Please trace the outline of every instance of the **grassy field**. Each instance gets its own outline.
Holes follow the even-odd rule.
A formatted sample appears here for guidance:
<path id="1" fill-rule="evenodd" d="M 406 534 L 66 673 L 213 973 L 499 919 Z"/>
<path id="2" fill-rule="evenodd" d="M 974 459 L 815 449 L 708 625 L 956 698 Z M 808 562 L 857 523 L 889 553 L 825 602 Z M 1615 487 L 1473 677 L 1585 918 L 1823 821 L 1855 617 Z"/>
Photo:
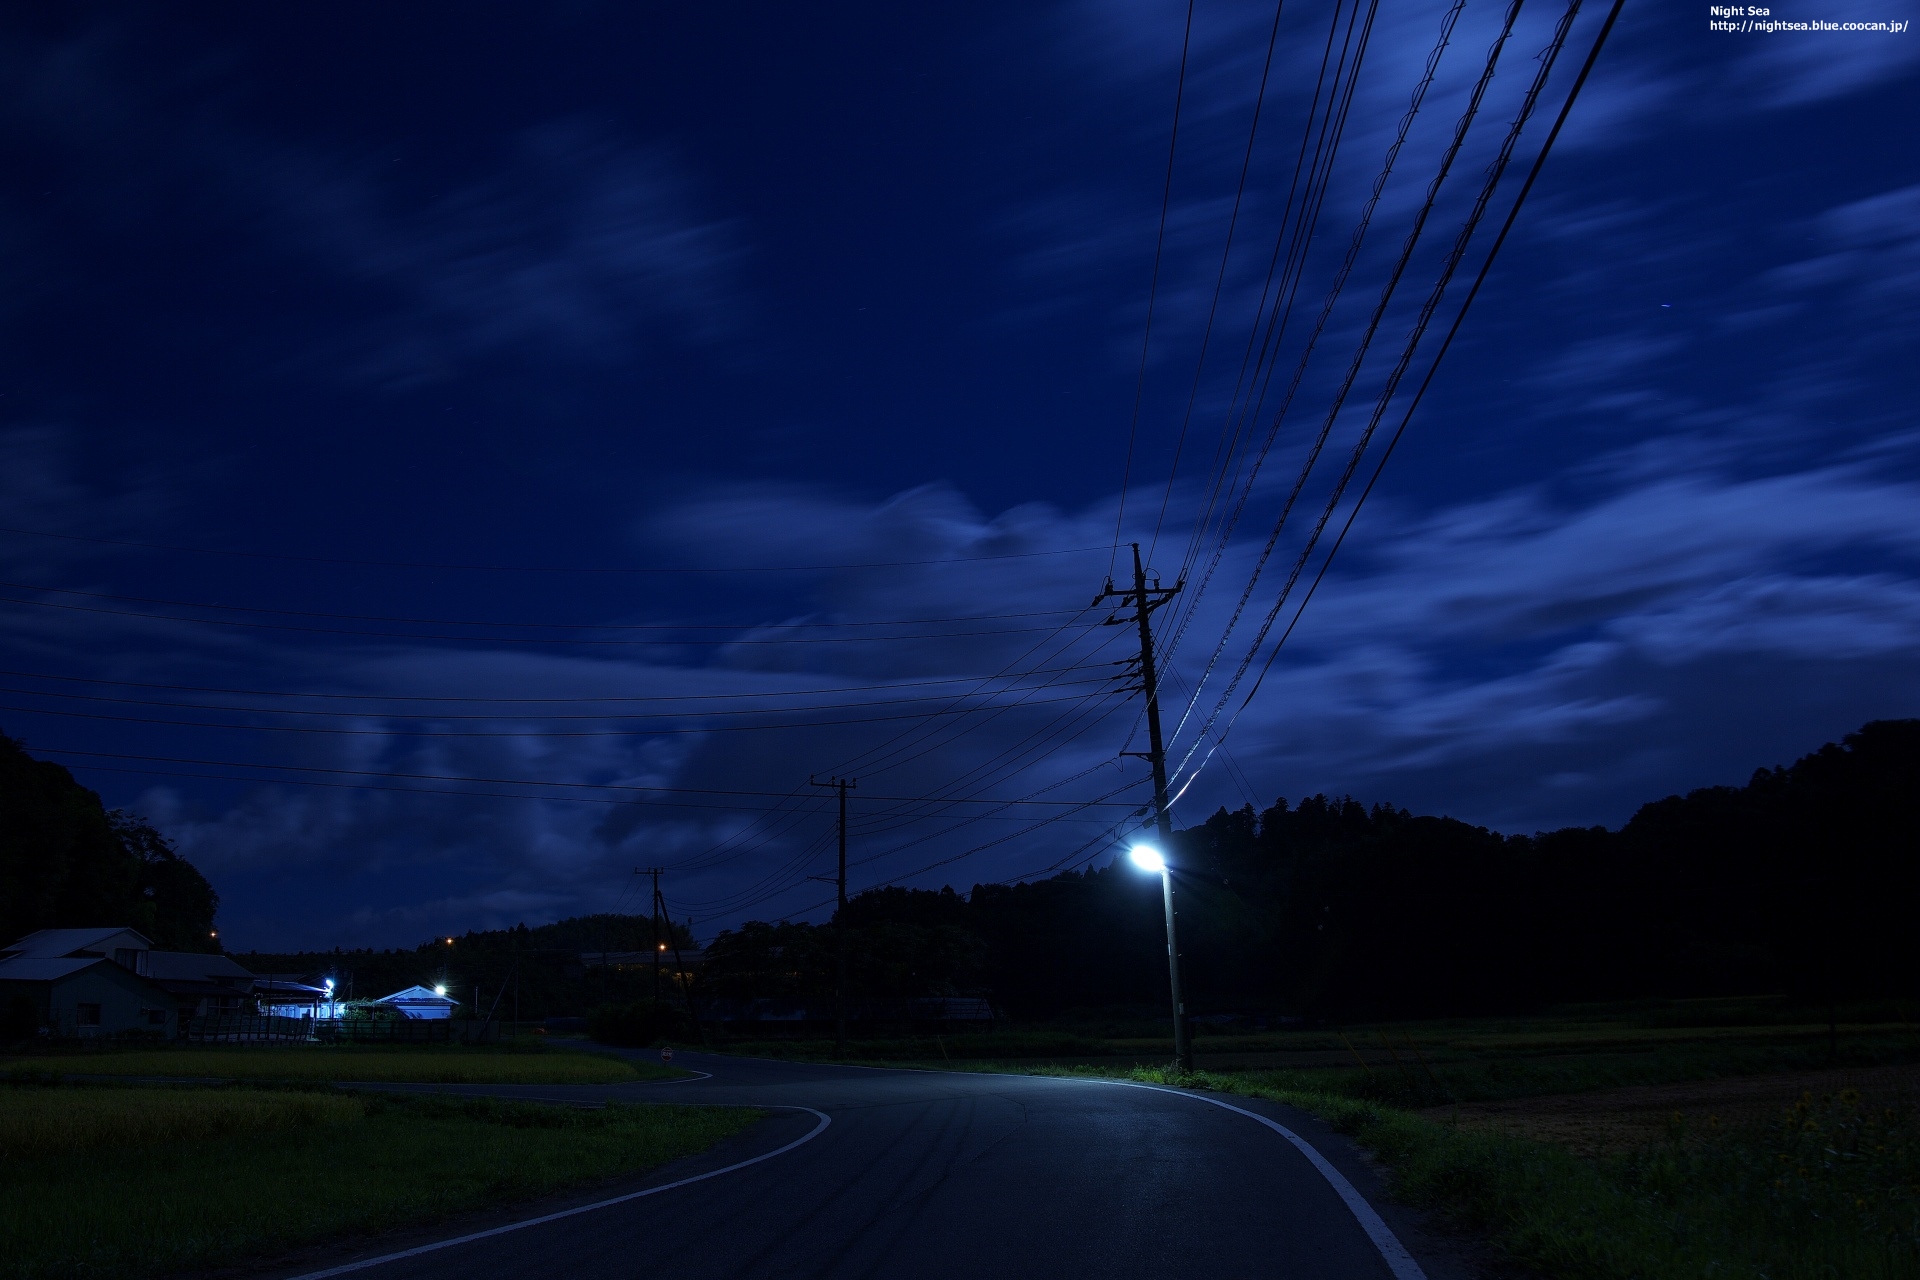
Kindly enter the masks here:
<path id="1" fill-rule="evenodd" d="M 1172 1045 L 1138 1024 L 1086 1022 L 973 1036 L 856 1042 L 849 1060 L 878 1065 L 1107 1076 L 1169 1082 L 1284 1101 L 1321 1115 L 1384 1159 L 1398 1194 L 1490 1239 L 1517 1262 L 1555 1280 L 1889 1280 L 1920 1275 L 1920 1031 L 1897 1010 L 1844 1010 L 1834 1029 L 1777 1000 L 1672 1001 L 1561 1011 L 1553 1015 L 1202 1035 L 1195 1040 L 1198 1074 L 1174 1079 L 1167 1067 Z M 830 1043 L 772 1042 L 749 1047 L 767 1056 L 827 1057 Z"/>
<path id="2" fill-rule="evenodd" d="M 510 1083 L 606 1084 L 681 1077 L 684 1072 L 604 1053 L 558 1048 L 435 1046 L 190 1046 L 118 1049 L 65 1055 L 39 1055 L 0 1060 L 0 1077 L 57 1074 L 190 1078 L 284 1082 L 399 1082 L 453 1084 Z"/>
<path id="3" fill-rule="evenodd" d="M 1283 1073 L 1292 1087 L 1415 1107 L 1838 1067 L 1864 1068 L 1920 1061 L 1920 1027 L 1879 1010 L 1861 1009 L 1836 1025 L 1832 1044 L 1826 1024 L 1807 1020 L 1806 1011 L 1769 1000 L 1700 1000 L 1575 1009 L 1534 1017 L 1466 1019 L 1259 1032 L 1201 1032 L 1194 1040 L 1196 1067 L 1216 1074 Z M 1165 1066 L 1173 1056 L 1170 1038 L 1148 1034 L 1156 1024 L 1090 1020 L 972 1035 L 858 1041 L 848 1047 L 857 1061 L 878 1065 L 1096 1068 L 1116 1072 Z M 824 1060 L 832 1056 L 831 1041 L 735 1041 L 725 1051 L 765 1056 Z"/>
<path id="4" fill-rule="evenodd" d="M 1911 1101 L 1877 1107 L 1850 1090 L 1803 1097 L 1758 1123 L 1692 1128 L 1683 1113 L 1673 1113 L 1663 1137 L 1611 1154 L 1583 1156 L 1557 1142 L 1524 1139 L 1487 1128 L 1462 1126 L 1351 1096 L 1298 1090 L 1286 1077 L 1267 1073 L 1206 1075 L 1189 1083 L 1292 1103 L 1326 1118 L 1379 1155 L 1389 1165 L 1397 1194 L 1491 1237 L 1508 1255 L 1548 1276 L 1576 1280 L 1699 1280 L 1895 1280 L 1920 1276 L 1920 1127 Z"/>
<path id="5" fill-rule="evenodd" d="M 234 1262 L 305 1243 L 428 1221 L 468 1209 L 642 1170 L 704 1149 L 750 1125 L 760 1113 L 735 1109 L 611 1105 L 601 1110 L 442 1097 L 346 1096 L 308 1090 L 235 1087 L 212 1089 L 70 1085 L 0 1087 L 0 1276 L 8 1280 L 77 1280 L 81 1277 L 137 1277 Z"/>

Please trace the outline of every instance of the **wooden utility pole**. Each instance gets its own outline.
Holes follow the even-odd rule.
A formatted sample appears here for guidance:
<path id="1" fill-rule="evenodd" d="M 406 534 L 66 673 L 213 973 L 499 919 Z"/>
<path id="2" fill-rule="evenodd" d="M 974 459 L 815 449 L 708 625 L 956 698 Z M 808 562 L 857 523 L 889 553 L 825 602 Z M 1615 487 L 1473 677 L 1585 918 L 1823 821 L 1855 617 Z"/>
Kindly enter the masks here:
<path id="1" fill-rule="evenodd" d="M 705 1044 L 704 1030 L 699 1021 L 691 983 L 691 976 L 686 967 L 660 887 L 660 879 L 664 868 L 635 868 L 635 874 L 645 874 L 651 876 L 652 888 L 650 908 L 654 979 L 654 1002 L 657 1010 L 660 1000 L 661 961 L 670 944 L 673 952 L 676 972 L 679 976 L 688 1013 L 698 1039 Z M 663 919 L 667 929 L 667 941 L 661 942 L 659 932 Z"/>
<path id="2" fill-rule="evenodd" d="M 652 887 L 650 902 L 650 945 L 652 953 L 653 981 L 653 1001 L 657 1008 L 660 1001 L 661 961 L 664 948 L 659 936 L 661 894 L 659 880 L 663 868 L 635 868 L 635 875 L 645 874 L 651 877 Z"/>
<path id="3" fill-rule="evenodd" d="M 838 861 L 835 879 L 837 904 L 834 926 L 836 954 L 835 1017 L 835 1057 L 845 1057 L 846 1027 L 847 928 L 845 918 L 846 904 L 848 790 L 857 787 L 855 780 L 843 778 L 831 778 L 825 782 L 809 777 L 810 785 L 836 788 L 838 795 Z"/>
<path id="4" fill-rule="evenodd" d="M 1119 614 L 1106 619 L 1106 625 L 1137 624 L 1140 651 L 1137 669 L 1146 703 L 1149 751 L 1124 753 L 1146 759 L 1152 771 L 1154 820 L 1162 858 L 1172 867 L 1171 824 L 1164 744 L 1158 696 L 1158 679 L 1150 620 L 1151 614 L 1171 601 L 1185 585 L 1180 581 L 1171 587 L 1149 586 L 1138 543 L 1132 544 L 1133 584 L 1130 589 L 1116 590 L 1110 578 L 1102 592 L 1092 601 L 1095 606 L 1112 599 L 1133 610 L 1130 616 Z M 1162 875 L 1170 983 L 1173 1008 L 1176 1067 L 1184 1073 L 1191 1073 L 1193 1066 L 1181 975 L 1171 870 Z"/>

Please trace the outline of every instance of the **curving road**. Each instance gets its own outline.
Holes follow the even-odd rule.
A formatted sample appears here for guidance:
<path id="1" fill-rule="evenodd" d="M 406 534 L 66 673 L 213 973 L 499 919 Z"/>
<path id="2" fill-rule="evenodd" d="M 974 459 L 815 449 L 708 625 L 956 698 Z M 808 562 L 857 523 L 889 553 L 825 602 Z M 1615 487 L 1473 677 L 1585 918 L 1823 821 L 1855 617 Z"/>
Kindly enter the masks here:
<path id="1" fill-rule="evenodd" d="M 1461 1273 L 1411 1219 L 1381 1201 L 1376 1180 L 1353 1148 L 1302 1113 L 1273 1104 L 1101 1081 L 841 1067 L 684 1053 L 675 1063 L 709 1074 L 698 1080 L 611 1086 L 453 1087 L 444 1091 L 579 1102 L 606 1100 L 750 1105 L 786 1109 L 721 1146 L 623 1186 L 472 1220 L 451 1228 L 308 1256 L 305 1267 L 277 1269 L 282 1277 L 363 1276 L 375 1280 L 565 1277 L 569 1280 L 845 1277 L 982 1278 L 1274 1276 L 1344 1280 L 1437 1280 Z"/>

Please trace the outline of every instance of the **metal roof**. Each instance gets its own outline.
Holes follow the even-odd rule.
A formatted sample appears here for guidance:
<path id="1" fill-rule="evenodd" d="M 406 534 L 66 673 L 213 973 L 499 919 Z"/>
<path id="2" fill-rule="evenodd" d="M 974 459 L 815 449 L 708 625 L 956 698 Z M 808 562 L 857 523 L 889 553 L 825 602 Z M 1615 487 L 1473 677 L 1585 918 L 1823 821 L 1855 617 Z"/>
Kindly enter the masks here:
<path id="1" fill-rule="evenodd" d="M 221 977 L 252 979 L 257 976 L 226 956 L 214 954 L 150 951 L 146 957 L 146 976 L 164 980 L 210 980 Z"/>
<path id="2" fill-rule="evenodd" d="M 416 985 L 378 999 L 373 1003 L 437 1003 L 452 1006 L 459 1002 L 448 996 L 443 995 L 423 986 Z"/>
<path id="3" fill-rule="evenodd" d="M 23 958 L 48 959 L 66 957 L 72 953 L 106 941 L 118 935 L 127 934 L 137 939 L 146 947 L 151 948 L 151 942 L 136 931 L 123 927 L 105 928 L 76 928 L 40 930 L 16 941 L 2 950 Z"/>
<path id="4" fill-rule="evenodd" d="M 0 981 L 54 981 L 95 965 L 113 963 L 100 957 L 64 958 L 34 956 L 0 960 Z"/>

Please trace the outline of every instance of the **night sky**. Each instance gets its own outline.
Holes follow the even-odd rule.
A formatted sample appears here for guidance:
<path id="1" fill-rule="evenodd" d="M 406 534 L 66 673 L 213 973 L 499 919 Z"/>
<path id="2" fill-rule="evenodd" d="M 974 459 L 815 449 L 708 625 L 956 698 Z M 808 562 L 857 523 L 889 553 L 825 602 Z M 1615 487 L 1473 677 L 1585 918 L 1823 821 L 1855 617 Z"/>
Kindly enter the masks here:
<path id="1" fill-rule="evenodd" d="M 1372 408 L 1551 39 L 1563 0 L 1527 3 L 1326 447 L 1236 626 L 1221 640 L 1465 109 L 1507 6 L 1467 0 L 1295 395 L 1203 592 L 1224 505 L 1207 499 L 1224 432 L 1258 445 L 1283 398 L 1448 9 L 1382 0 L 1374 16 L 1263 400 L 1246 414 L 1243 371 L 1330 34 L 1356 29 L 1352 5 L 1287 3 L 1278 20 L 1266 4 L 1178 3 L 1110 4 L 15 6 L 0 23 L 2 729 L 171 835 L 223 894 L 223 938 L 233 949 L 412 944 L 431 935 L 645 905 L 632 868 L 664 865 L 668 902 L 703 937 L 745 919 L 823 918 L 833 858 L 831 796 L 808 779 L 854 775 L 851 888 L 995 881 L 1111 859 L 1146 797 L 1139 698 L 1112 690 L 1133 636 L 1087 606 L 1135 539 L 1180 600 L 1163 614 L 1179 820 L 1324 790 L 1516 831 L 1624 821 L 1641 802 L 1788 761 L 1874 718 L 1920 715 L 1920 466 L 1915 308 L 1920 299 L 1920 41 L 1907 34 L 1710 32 L 1706 6 L 1629 4 L 1404 440 L 1255 696 L 1246 697 L 1319 562 L 1221 702 Z M 1396 425 L 1608 11 L 1589 0 L 1381 433 Z M 1912 0 L 1835 1 L 1784 16 L 1907 21 Z M 1378 439 L 1318 549 L 1323 553 L 1380 453 Z"/>

